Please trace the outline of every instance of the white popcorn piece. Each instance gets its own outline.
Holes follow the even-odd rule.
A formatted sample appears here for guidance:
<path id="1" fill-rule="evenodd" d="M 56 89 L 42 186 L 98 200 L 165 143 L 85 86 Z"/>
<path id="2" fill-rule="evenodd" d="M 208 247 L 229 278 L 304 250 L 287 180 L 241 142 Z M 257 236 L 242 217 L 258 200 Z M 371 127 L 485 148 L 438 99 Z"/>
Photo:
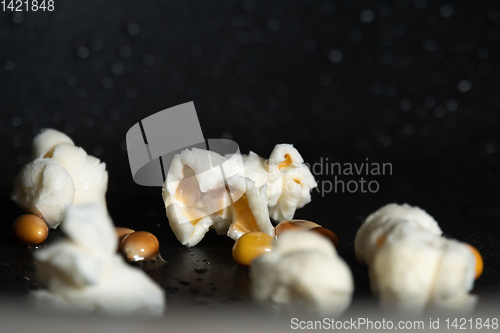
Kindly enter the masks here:
<path id="1" fill-rule="evenodd" d="M 75 195 L 73 203 L 74 205 L 98 202 L 103 205 L 107 205 L 105 197 L 107 189 L 108 180 L 108 176 L 105 163 L 94 157 L 87 154 L 82 148 L 65 144 L 55 146 L 51 159 L 57 162 L 68 171 L 72 178 L 75 186 Z"/>
<path id="2" fill-rule="evenodd" d="M 244 233 L 240 226 L 248 219 L 256 220 L 256 229 L 250 231 L 262 231 L 274 236 L 274 229 L 270 221 L 265 198 L 262 194 L 263 189 L 254 189 L 254 183 L 245 179 L 241 155 L 235 155 L 224 157 L 212 151 L 194 148 L 190 150 L 185 150 L 175 156 L 172 161 L 163 188 L 163 197 L 170 226 L 179 241 L 184 245 L 191 247 L 199 243 L 209 229 L 213 227 L 220 234 L 226 234 L 235 240 Z"/>
<path id="3" fill-rule="evenodd" d="M 276 145 L 267 161 L 252 152 L 243 158 L 246 176 L 254 181 L 258 187 L 267 184 L 266 194 L 271 218 L 279 222 L 293 219 L 296 210 L 303 207 L 311 201 L 311 196 L 310 191 L 318 185 L 308 167 L 304 164 L 304 160 L 297 150 L 291 144 L 279 144 Z"/>
<path id="4" fill-rule="evenodd" d="M 457 241 L 441 237 L 441 231 L 434 219 L 418 207 L 391 204 L 383 207 L 368 217 L 356 235 L 355 244 L 356 255 L 360 261 L 368 265 L 372 290 L 378 297 L 382 307 L 396 313 L 418 315 L 430 309 L 444 311 L 458 311 L 464 313 L 470 312 L 478 299 L 469 293 L 474 283 L 476 259 L 469 246 Z"/>
<path id="5" fill-rule="evenodd" d="M 39 215 L 43 218 L 49 227 L 56 228 L 61 222 L 64 209 L 71 204 L 98 203 L 106 207 L 105 197 L 107 188 L 108 178 L 105 163 L 94 157 L 88 155 L 82 148 L 76 147 L 71 139 L 64 134 L 52 129 L 44 129 L 33 141 L 33 155 L 36 159 L 21 169 L 15 181 L 12 199 L 22 208 L 31 213 Z"/>
<path id="6" fill-rule="evenodd" d="M 327 316 L 337 316 L 344 312 L 350 305 L 354 288 L 351 271 L 343 259 L 339 257 L 331 241 L 320 235 L 309 231 L 289 231 L 280 236 L 277 240 L 271 252 L 253 260 L 250 269 L 250 275 L 252 282 L 252 297 L 258 302 L 278 310 L 301 311 L 311 311 L 317 314 Z"/>
<path id="7" fill-rule="evenodd" d="M 400 205 L 396 204 L 387 204 L 367 217 L 365 221 L 358 231 L 355 238 L 355 252 L 358 260 L 362 263 L 370 265 L 377 248 L 377 244 L 383 240 L 390 234 L 399 235 L 406 232 L 414 233 L 418 231 L 427 231 L 429 234 L 438 236 L 443 233 L 434 218 L 420 208 L 411 206 L 407 204 Z"/>
<path id="8" fill-rule="evenodd" d="M 55 147 L 60 144 L 66 144 L 74 146 L 73 140 L 65 134 L 56 130 L 52 129 L 43 129 L 33 140 L 32 155 L 34 159 L 45 157 L 46 154 L 50 154 Z"/>
<path id="9" fill-rule="evenodd" d="M 75 189 L 73 181 L 69 173 L 63 167 L 53 160 L 46 158 L 38 158 L 24 166 L 16 177 L 12 199 L 24 210 L 40 216 L 47 224 L 51 228 L 56 228 L 62 220 L 64 209 L 74 201 Z"/>
<path id="10" fill-rule="evenodd" d="M 35 305 L 43 309 L 52 309 L 60 311 L 75 311 L 87 313 L 101 313 L 111 315 L 143 315 L 162 316 L 166 302 L 163 290 L 150 279 L 142 270 L 128 265 L 120 255 L 116 253 L 117 240 L 113 224 L 104 206 L 97 204 L 67 207 L 66 213 L 62 229 L 68 238 L 36 252 L 35 258 L 39 266 L 38 272 L 40 281 L 45 289 L 35 291 L 29 296 Z"/>

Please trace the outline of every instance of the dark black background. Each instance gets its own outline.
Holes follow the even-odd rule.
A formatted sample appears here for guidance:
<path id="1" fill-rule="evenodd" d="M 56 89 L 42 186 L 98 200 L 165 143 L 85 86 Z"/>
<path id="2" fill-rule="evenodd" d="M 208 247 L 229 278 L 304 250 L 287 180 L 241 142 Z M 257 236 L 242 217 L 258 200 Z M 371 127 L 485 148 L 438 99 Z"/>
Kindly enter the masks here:
<path id="1" fill-rule="evenodd" d="M 355 276 L 357 296 L 368 298 L 368 277 L 354 257 L 352 244 L 356 230 L 367 215 L 388 202 L 408 203 L 422 207 L 435 217 L 446 234 L 477 246 L 485 258 L 485 274 L 477 281 L 475 290 L 483 299 L 497 294 L 500 275 L 499 137 L 500 79 L 500 7 L 497 1 L 335 1 L 194 1 L 95 1 L 75 2 L 56 0 L 54 12 L 0 12 L 0 122 L 2 219 L 4 223 L 0 259 L 0 290 L 23 293 L 37 286 L 29 251 L 13 241 L 8 231 L 12 220 L 22 212 L 9 199 L 13 179 L 21 166 L 30 159 L 31 139 L 41 128 L 50 127 L 64 131 L 89 152 L 107 163 L 109 174 L 108 207 L 116 224 L 154 232 L 159 238 L 167 265 L 149 273 L 166 288 L 169 301 L 182 300 L 203 304 L 249 299 L 246 271 L 230 260 L 231 240 L 212 236 L 190 252 L 179 246 L 168 227 L 159 188 L 143 188 L 132 182 L 125 146 L 125 132 L 139 120 L 161 110 L 188 101 L 194 101 L 205 138 L 233 138 L 244 152 L 252 150 L 267 158 L 276 143 L 293 143 L 310 165 L 328 157 L 330 162 L 355 163 L 370 161 L 393 164 L 393 174 L 369 178 L 380 182 L 378 193 L 313 193 L 313 202 L 295 214 L 298 218 L 311 219 L 336 231 L 341 241 L 340 254 L 346 258 Z M 193 269 L 211 267 L 201 279 Z M 332 180 L 332 176 L 316 175 L 319 182 Z"/>

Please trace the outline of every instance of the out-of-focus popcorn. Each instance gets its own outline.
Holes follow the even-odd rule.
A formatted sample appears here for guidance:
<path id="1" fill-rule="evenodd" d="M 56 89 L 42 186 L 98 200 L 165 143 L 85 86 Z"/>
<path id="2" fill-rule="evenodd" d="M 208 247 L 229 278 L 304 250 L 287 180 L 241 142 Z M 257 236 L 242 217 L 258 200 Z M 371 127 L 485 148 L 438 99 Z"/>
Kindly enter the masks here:
<path id="1" fill-rule="evenodd" d="M 269 306 L 278 310 L 306 312 L 313 312 L 320 315 L 329 316 L 337 316 L 344 312 L 350 304 L 354 288 L 351 271 L 343 259 L 339 257 L 331 241 L 315 232 L 307 231 L 289 231 L 279 236 L 271 252 L 263 255 L 253 260 L 250 267 L 250 274 L 252 282 L 252 296 L 259 303 Z"/>
<path id="2" fill-rule="evenodd" d="M 383 307 L 391 311 L 409 315 L 418 315 L 427 310 L 470 312 L 478 299 L 469 293 L 473 286 L 476 273 L 476 257 L 470 245 L 442 237 L 440 229 L 435 220 L 420 208 L 407 205 L 388 204 L 368 217 L 356 235 L 355 250 L 359 261 L 368 265 L 372 290 L 378 297 Z"/>
<path id="3" fill-rule="evenodd" d="M 150 279 L 142 270 L 128 265 L 120 255 L 116 253 L 117 239 L 114 227 L 104 206 L 97 204 L 92 205 L 68 206 L 61 229 L 68 237 L 34 253 L 38 265 L 38 274 L 41 285 L 45 288 L 32 292 L 30 298 L 36 306 L 42 309 L 53 309 L 59 311 L 74 311 L 88 313 L 100 313 L 112 315 L 146 315 L 159 316 L 163 314 L 166 301 L 163 290 Z"/>
<path id="4" fill-rule="evenodd" d="M 107 190 L 108 176 L 105 164 L 95 157 L 88 155 L 82 148 L 76 147 L 71 139 L 63 133 L 50 129 L 46 129 L 33 139 L 33 155 L 35 159 L 24 166 L 16 177 L 12 198 L 22 209 L 42 217 L 49 227 L 56 228 L 62 220 L 64 209 L 71 204 L 98 203 L 106 207 L 105 195 Z"/>

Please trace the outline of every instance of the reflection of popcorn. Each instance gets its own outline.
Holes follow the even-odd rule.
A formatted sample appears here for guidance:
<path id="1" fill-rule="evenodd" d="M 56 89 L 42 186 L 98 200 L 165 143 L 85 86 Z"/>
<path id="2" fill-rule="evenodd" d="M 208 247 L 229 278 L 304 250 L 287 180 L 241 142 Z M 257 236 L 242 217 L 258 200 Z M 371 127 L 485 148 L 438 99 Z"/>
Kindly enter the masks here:
<path id="1" fill-rule="evenodd" d="M 355 249 L 358 259 L 369 266 L 372 289 L 379 298 L 383 307 L 391 310 L 409 314 L 419 314 L 427 308 L 436 308 L 442 310 L 450 309 L 469 311 L 474 307 L 477 298 L 467 293 L 473 288 L 475 269 L 475 256 L 466 244 L 441 237 L 441 231 L 433 218 L 419 208 L 406 205 L 388 204 L 368 217 L 357 233 L 355 241 Z"/>
<path id="2" fill-rule="evenodd" d="M 195 245 L 202 239 L 209 228 L 214 227 L 219 234 L 226 234 L 235 240 L 245 232 L 249 232 L 245 228 L 249 224 L 251 231 L 261 231 L 274 236 L 274 230 L 269 218 L 265 196 L 261 195 L 263 188 L 256 189 L 252 181 L 245 179 L 241 155 L 236 154 L 229 157 L 224 157 L 214 152 L 201 149 L 193 148 L 189 150 L 185 150 L 173 158 L 163 189 L 163 197 L 170 225 L 177 238 L 182 244 L 190 247 Z"/>
<path id="3" fill-rule="evenodd" d="M 101 205 L 92 205 L 71 206 L 67 209 L 64 222 L 61 227 L 68 238 L 36 252 L 35 257 L 38 262 L 38 273 L 41 282 L 46 289 L 33 292 L 31 296 L 36 305 L 43 309 L 48 308 L 53 308 L 57 310 L 71 310 L 83 312 L 99 312 L 114 315 L 145 314 L 150 315 L 162 315 L 165 307 L 165 299 L 163 290 L 154 283 L 143 271 L 127 264 L 120 255 L 116 253 L 117 240 L 114 228 L 105 208 Z"/>
<path id="4" fill-rule="evenodd" d="M 107 188 L 108 176 L 105 165 L 96 158 L 88 155 L 83 149 L 75 146 L 70 138 L 64 134 L 52 129 L 45 129 L 33 141 L 33 155 L 35 159 L 23 167 L 16 178 L 12 199 L 22 208 L 43 218 L 50 228 L 56 228 L 62 220 L 64 208 L 71 204 L 99 203 L 105 206 L 105 195 Z"/>
<path id="5" fill-rule="evenodd" d="M 252 152 L 243 159 L 246 176 L 254 181 L 258 187 L 267 183 L 267 188 L 266 192 L 270 214 L 273 219 L 279 221 L 283 221 L 293 219 L 296 209 L 301 208 L 311 201 L 310 191 L 317 186 L 315 179 L 309 169 L 304 163 L 303 159 L 297 150 L 291 144 L 281 144 L 276 145 L 267 161 Z"/>
<path id="6" fill-rule="evenodd" d="M 256 301 L 270 306 L 277 309 L 298 310 L 303 310 L 315 312 L 321 315 L 335 316 L 339 315 L 346 310 L 350 303 L 353 290 L 354 290 L 352 277 L 349 267 L 338 255 L 330 240 L 318 234 L 308 231 L 290 231 L 283 234 L 278 238 L 272 251 L 253 260 L 251 265 L 250 274 L 252 281 L 252 295 Z"/>

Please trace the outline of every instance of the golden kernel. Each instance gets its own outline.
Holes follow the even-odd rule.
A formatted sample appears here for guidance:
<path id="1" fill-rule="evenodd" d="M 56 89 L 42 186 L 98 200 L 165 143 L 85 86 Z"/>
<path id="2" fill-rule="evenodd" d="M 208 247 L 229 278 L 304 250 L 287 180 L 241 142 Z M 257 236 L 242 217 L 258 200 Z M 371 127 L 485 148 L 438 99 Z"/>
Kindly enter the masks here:
<path id="1" fill-rule="evenodd" d="M 159 255 L 159 243 L 157 238 L 151 233 L 144 231 L 138 231 L 133 233 L 132 233 L 125 236 L 121 244 L 123 254 L 128 261 L 144 261 L 156 259 Z"/>
<path id="2" fill-rule="evenodd" d="M 304 220 L 290 220 L 288 221 L 284 221 L 279 223 L 275 228 L 275 234 L 277 238 L 281 232 L 282 233 L 288 231 L 297 230 L 295 231 L 304 230 L 308 230 L 312 228 L 318 227 L 322 227 L 320 225 L 310 221 Z"/>
<path id="3" fill-rule="evenodd" d="M 118 247 L 117 251 L 120 252 L 122 251 L 122 244 L 124 239 L 130 234 L 136 232 L 133 230 L 128 228 L 122 227 L 115 227 L 115 231 L 118 239 Z"/>
<path id="4" fill-rule="evenodd" d="M 44 242 L 48 236 L 48 228 L 44 220 L 38 216 L 31 214 L 26 214 L 18 217 L 13 223 L 13 231 L 16 238 L 21 242 L 25 244 L 32 245 L 36 245 L 40 244 Z"/>
<path id="5" fill-rule="evenodd" d="M 240 264 L 248 266 L 256 258 L 272 250 L 273 243 L 274 239 L 273 237 L 261 232 L 250 232 L 242 235 L 236 242 L 233 247 L 232 252 L 233 259 Z"/>
<path id="6" fill-rule="evenodd" d="M 326 228 L 322 227 L 314 227 L 316 228 L 312 228 L 309 230 L 318 233 L 323 236 L 324 236 L 329 239 L 333 243 L 336 248 L 338 248 L 339 242 L 337 235 L 332 231 Z"/>
<path id="7" fill-rule="evenodd" d="M 465 244 L 469 247 L 473 254 L 475 258 L 475 279 L 478 279 L 482 273 L 483 271 L 484 265 L 482 257 L 478 250 L 476 248 L 469 244 Z"/>

